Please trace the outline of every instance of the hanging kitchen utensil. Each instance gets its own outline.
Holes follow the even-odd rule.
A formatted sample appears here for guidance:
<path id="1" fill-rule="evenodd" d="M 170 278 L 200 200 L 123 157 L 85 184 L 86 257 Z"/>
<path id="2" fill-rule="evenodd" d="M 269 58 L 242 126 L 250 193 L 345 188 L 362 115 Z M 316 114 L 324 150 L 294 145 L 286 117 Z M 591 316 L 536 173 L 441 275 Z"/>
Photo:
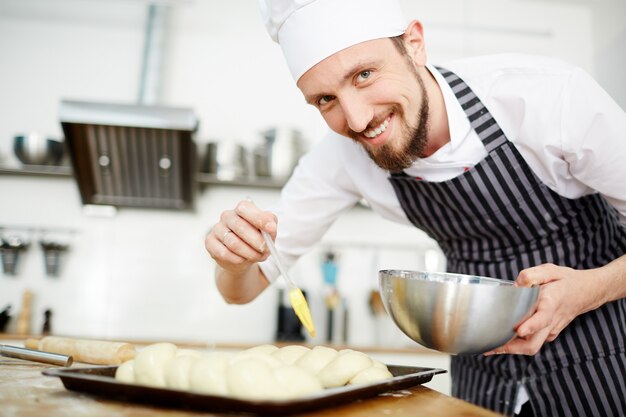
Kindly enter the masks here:
<path id="1" fill-rule="evenodd" d="M 0 312 L 0 333 L 4 333 L 7 325 L 11 318 L 10 312 L 11 308 L 10 304 L 6 306 L 2 312 Z"/>
<path id="2" fill-rule="evenodd" d="M 46 275 L 51 277 L 55 277 L 59 276 L 60 268 L 62 261 L 63 254 L 68 251 L 69 247 L 68 245 L 62 244 L 55 242 L 42 240 L 40 243 L 44 256 L 45 267 Z"/>
<path id="3" fill-rule="evenodd" d="M 13 276 L 17 274 L 17 267 L 20 253 L 28 249 L 29 243 L 16 236 L 10 236 L 5 238 L 0 238 L 0 254 L 2 261 L 3 270 L 4 274 Z"/>
<path id="4" fill-rule="evenodd" d="M 326 307 L 327 319 L 326 343 L 332 343 L 335 326 L 335 312 L 341 301 L 341 298 L 338 292 L 336 280 L 338 267 L 335 261 L 335 254 L 332 252 L 327 252 L 324 260 L 322 264 L 322 270 L 324 282 L 324 303 Z"/>
<path id="5" fill-rule="evenodd" d="M 47 308 L 44 312 L 44 322 L 42 328 L 42 335 L 46 336 L 51 334 L 52 330 L 52 310 Z"/>

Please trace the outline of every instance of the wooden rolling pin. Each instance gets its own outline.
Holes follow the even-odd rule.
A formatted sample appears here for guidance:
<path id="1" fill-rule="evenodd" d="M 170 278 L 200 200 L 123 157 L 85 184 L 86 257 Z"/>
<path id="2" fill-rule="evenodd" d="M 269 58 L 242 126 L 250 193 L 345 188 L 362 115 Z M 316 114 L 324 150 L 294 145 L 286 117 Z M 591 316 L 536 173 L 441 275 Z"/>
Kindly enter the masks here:
<path id="1" fill-rule="evenodd" d="M 135 346 L 129 343 L 104 341 L 89 340 L 68 338 L 52 336 L 47 336 L 40 339 L 28 339 L 24 342 L 26 348 L 39 350 L 72 356 L 75 361 L 92 364 L 105 365 L 118 365 L 126 361 L 134 358 L 136 353 Z"/>

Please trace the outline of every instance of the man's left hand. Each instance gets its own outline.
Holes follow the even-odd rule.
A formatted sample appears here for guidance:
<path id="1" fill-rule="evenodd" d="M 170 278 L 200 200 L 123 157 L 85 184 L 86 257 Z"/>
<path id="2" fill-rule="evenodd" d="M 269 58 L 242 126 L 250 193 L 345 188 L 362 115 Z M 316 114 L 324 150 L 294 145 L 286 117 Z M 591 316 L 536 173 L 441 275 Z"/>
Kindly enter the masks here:
<path id="1" fill-rule="evenodd" d="M 599 272 L 598 269 L 586 270 L 576 270 L 551 264 L 544 264 L 521 271 L 514 285 L 526 287 L 534 285 L 541 285 L 535 312 L 516 327 L 516 337 L 504 345 L 485 354 L 485 355 L 502 354 L 514 354 L 535 355 L 545 343 L 553 341 L 567 325 L 579 315 L 596 308 L 604 303 L 598 283 L 593 275 Z"/>

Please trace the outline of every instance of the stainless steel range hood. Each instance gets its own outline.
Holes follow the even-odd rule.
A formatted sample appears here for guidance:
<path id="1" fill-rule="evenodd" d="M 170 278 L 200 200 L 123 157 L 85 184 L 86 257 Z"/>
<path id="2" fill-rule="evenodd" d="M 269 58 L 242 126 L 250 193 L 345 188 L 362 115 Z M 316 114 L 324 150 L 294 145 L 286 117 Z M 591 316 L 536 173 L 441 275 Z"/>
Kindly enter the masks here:
<path id="1" fill-rule="evenodd" d="M 186 209 L 192 207 L 193 199 L 195 164 L 193 136 L 199 122 L 191 109 L 181 108 L 72 101 L 64 100 L 60 106 L 59 115 L 83 203 L 122 206 L 177 209 Z"/>

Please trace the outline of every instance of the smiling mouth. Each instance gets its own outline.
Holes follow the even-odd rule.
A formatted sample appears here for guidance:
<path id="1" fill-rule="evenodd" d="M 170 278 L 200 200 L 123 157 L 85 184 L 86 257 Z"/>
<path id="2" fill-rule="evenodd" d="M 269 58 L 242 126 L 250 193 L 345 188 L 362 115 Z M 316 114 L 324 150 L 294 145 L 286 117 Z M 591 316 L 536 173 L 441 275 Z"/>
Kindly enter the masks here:
<path id="1" fill-rule="evenodd" d="M 380 125 L 375 128 L 364 131 L 363 134 L 366 138 L 372 139 L 376 137 L 385 131 L 388 125 L 391 118 L 391 116 L 388 116 Z"/>

